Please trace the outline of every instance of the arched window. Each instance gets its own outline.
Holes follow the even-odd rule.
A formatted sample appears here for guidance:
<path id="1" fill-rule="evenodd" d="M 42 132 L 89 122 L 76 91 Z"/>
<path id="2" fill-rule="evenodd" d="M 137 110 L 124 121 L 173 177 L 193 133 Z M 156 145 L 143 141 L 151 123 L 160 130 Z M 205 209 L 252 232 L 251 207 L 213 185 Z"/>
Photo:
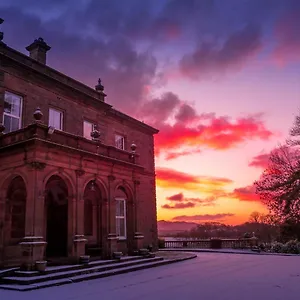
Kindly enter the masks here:
<path id="1" fill-rule="evenodd" d="M 126 229 L 126 201 L 127 197 L 125 192 L 123 188 L 119 187 L 117 191 L 115 199 L 116 203 L 116 234 L 119 239 L 125 239 L 127 238 Z"/>
<path id="2" fill-rule="evenodd" d="M 85 199 L 84 204 L 84 233 L 86 236 L 90 236 L 93 235 L 93 204 L 91 200 L 87 199 Z"/>
<path id="3" fill-rule="evenodd" d="M 24 182 L 22 178 L 19 176 L 13 179 L 9 186 L 7 196 L 8 203 L 9 207 L 10 219 L 10 234 L 11 238 L 23 238 L 25 235 L 25 228 L 26 206 L 26 187 Z"/>

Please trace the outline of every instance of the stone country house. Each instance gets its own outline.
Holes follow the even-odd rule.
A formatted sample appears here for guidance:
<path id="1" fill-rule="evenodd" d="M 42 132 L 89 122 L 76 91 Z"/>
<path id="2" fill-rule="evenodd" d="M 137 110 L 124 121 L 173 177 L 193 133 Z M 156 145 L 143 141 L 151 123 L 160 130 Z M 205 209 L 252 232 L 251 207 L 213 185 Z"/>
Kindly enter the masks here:
<path id="1" fill-rule="evenodd" d="M 0 37 L 0 267 L 27 265 L 27 268 L 33 267 L 36 261 L 61 259 L 76 260 L 85 255 L 107 258 L 112 257 L 115 252 L 126 254 L 136 253 L 139 249 L 157 245 L 157 229 L 154 151 L 154 136 L 157 130 L 115 109 L 104 100 L 106 96 L 100 79 L 95 90 L 57 71 L 46 65 L 47 52 L 50 48 L 41 37 L 26 48 L 29 52 L 29 57 L 7 46 L 2 40 L 3 33 Z"/>

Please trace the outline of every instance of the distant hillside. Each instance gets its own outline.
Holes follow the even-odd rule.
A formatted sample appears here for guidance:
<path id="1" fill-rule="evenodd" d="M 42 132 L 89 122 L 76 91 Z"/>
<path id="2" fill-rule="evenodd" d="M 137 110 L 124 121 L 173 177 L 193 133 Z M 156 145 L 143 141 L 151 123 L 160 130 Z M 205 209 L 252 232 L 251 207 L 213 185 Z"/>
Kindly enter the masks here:
<path id="1" fill-rule="evenodd" d="M 158 232 L 159 236 L 169 235 L 174 234 L 185 231 L 189 231 L 190 230 L 198 225 L 197 223 L 189 222 L 175 222 L 160 220 L 162 221 L 158 221 Z"/>

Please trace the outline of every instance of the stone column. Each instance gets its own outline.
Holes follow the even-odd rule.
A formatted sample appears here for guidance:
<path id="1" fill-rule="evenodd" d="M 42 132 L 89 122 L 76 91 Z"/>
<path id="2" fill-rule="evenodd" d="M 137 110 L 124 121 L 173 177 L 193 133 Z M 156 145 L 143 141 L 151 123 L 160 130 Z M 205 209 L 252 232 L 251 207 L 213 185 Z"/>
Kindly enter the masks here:
<path id="1" fill-rule="evenodd" d="M 27 188 L 26 211 L 25 236 L 20 243 L 21 251 L 21 267 L 26 270 L 34 270 L 36 261 L 44 261 L 46 243 L 43 236 L 43 225 L 44 211 L 42 206 L 43 204 L 43 197 L 44 193 L 41 189 L 38 178 L 42 178 L 40 172 L 45 169 L 46 164 L 38 161 L 31 161 L 28 165 L 29 169 L 28 184 Z"/>
<path id="2" fill-rule="evenodd" d="M 115 179 L 115 176 L 109 174 L 108 179 L 108 197 L 107 218 L 107 232 L 108 232 L 106 245 L 104 245 L 104 256 L 108 258 L 112 258 L 113 257 L 113 253 L 117 252 L 117 238 L 116 233 L 115 212 L 115 205 L 114 198 L 113 189 L 112 185 Z"/>
<path id="3" fill-rule="evenodd" d="M 87 242 L 87 240 L 84 235 L 84 212 L 83 185 L 83 175 L 85 174 L 85 170 L 79 169 L 75 171 L 76 175 L 76 194 L 74 203 L 75 205 L 75 233 L 73 239 L 73 255 L 75 260 L 80 261 L 81 257 L 85 256 L 85 246 Z"/>

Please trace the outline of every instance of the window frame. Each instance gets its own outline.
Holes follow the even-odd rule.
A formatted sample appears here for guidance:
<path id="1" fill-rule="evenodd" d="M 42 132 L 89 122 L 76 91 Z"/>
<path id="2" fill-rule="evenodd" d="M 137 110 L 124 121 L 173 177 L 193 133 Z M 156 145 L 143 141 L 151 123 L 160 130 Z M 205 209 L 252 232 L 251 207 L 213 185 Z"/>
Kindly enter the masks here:
<path id="1" fill-rule="evenodd" d="M 116 235 L 119 240 L 126 240 L 127 238 L 127 228 L 126 211 L 126 201 L 127 199 L 121 197 L 117 197 L 115 198 L 116 204 L 116 208 L 117 206 L 117 202 L 119 202 L 123 203 L 124 214 L 123 216 L 119 215 L 117 215 L 117 208 L 116 211 L 115 215 L 116 225 Z M 121 231 L 121 226 L 119 225 L 118 227 L 118 224 L 120 224 L 118 220 L 124 220 L 124 235 L 121 235 L 120 229 Z"/>
<path id="2" fill-rule="evenodd" d="M 120 150 L 124 150 L 125 152 L 125 138 L 126 138 L 125 136 L 118 133 L 115 133 L 115 147 Z M 122 148 L 118 147 L 117 142 L 117 138 L 119 138 L 117 137 L 122 138 Z"/>
<path id="3" fill-rule="evenodd" d="M 92 133 L 95 129 L 97 126 L 97 124 L 91 121 L 84 119 L 83 122 L 83 137 L 86 139 L 94 141 L 93 140 L 95 139 L 90 136 L 89 137 L 88 139 L 84 134 L 84 127 L 85 123 L 88 123 L 92 125 L 92 128 L 90 133 Z"/>
<path id="4" fill-rule="evenodd" d="M 48 125 L 54 127 L 56 131 L 57 130 L 62 131 L 64 130 L 64 111 L 60 109 L 53 107 L 49 107 L 48 114 L 49 118 L 48 116 Z M 60 122 L 61 128 L 56 128 L 54 125 L 50 124 L 50 112 L 51 110 L 56 112 L 60 113 Z"/>
<path id="5" fill-rule="evenodd" d="M 5 99 L 7 94 L 9 94 L 18 97 L 20 101 L 20 116 L 18 117 L 10 113 L 5 112 L 5 108 L 3 106 L 3 112 L 2 123 L 5 124 L 5 116 L 12 118 L 18 119 L 18 130 L 22 128 L 22 119 L 23 109 L 24 97 L 21 96 L 15 93 L 8 91 L 4 91 L 4 102 L 5 104 Z M 13 132 L 10 127 L 9 131 L 8 132 L 6 127 L 4 133 L 8 133 Z"/>

